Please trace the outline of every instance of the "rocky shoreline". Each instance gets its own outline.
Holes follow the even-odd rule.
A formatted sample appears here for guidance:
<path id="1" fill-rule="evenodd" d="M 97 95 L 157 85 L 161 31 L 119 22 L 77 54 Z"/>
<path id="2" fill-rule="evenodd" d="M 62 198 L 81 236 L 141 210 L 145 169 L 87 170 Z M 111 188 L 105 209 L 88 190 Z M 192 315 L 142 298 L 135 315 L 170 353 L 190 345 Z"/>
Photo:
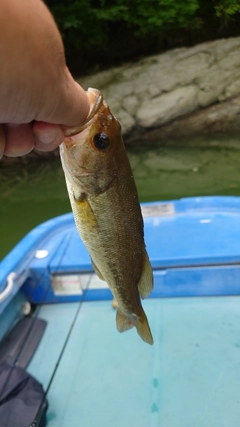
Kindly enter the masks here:
<path id="1" fill-rule="evenodd" d="M 86 89 L 90 87 L 95 87 L 101 90 L 112 111 L 121 123 L 126 142 L 146 134 L 159 138 L 189 136 L 201 133 L 232 132 L 239 132 L 240 126 L 240 37 L 235 38 L 222 39 L 197 45 L 193 47 L 175 49 L 162 54 L 151 56 L 133 64 L 127 64 L 80 80 L 81 85 Z"/>
<path id="2" fill-rule="evenodd" d="M 121 123 L 125 142 L 130 143 L 136 142 L 145 143 L 152 140 L 196 136 L 201 135 L 232 133 L 237 135 L 240 131 L 240 37 L 236 37 L 203 43 L 190 48 L 182 48 L 174 49 L 165 53 L 149 57 L 134 63 L 128 63 L 121 66 L 80 79 L 79 82 L 87 91 L 87 87 L 94 87 L 101 90 L 112 111 Z M 58 150 L 53 153 L 32 153 L 22 158 L 23 163 L 33 158 L 44 157 L 56 157 Z M 16 163 L 17 159 L 3 159 L 3 163 Z"/>

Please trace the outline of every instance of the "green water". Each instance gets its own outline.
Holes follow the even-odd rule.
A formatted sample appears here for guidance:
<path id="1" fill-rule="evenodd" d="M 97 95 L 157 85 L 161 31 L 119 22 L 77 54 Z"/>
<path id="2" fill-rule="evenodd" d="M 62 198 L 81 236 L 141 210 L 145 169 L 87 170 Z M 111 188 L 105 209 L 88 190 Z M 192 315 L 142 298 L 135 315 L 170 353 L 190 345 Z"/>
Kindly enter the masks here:
<path id="1" fill-rule="evenodd" d="M 240 195 L 240 139 L 230 137 L 226 138 L 213 137 L 190 140 L 171 141 L 152 144 L 147 146 L 132 146 L 128 151 L 141 201 L 166 200 L 189 196 L 210 195 Z M 0 164 L 0 259 L 30 230 L 38 224 L 54 216 L 69 212 L 70 208 L 63 175 L 59 159 L 34 162 L 26 165 L 4 166 Z"/>

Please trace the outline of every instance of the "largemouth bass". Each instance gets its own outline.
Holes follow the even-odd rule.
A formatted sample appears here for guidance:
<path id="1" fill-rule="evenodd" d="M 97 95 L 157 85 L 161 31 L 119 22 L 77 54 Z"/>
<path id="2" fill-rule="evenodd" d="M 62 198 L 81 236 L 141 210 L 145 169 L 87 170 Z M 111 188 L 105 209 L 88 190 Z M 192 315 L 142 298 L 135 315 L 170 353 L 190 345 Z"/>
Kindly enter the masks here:
<path id="1" fill-rule="evenodd" d="M 153 288 L 153 274 L 145 247 L 143 229 L 143 221 L 136 188 L 131 168 L 121 136 L 121 128 L 119 123 L 110 111 L 100 92 L 95 89 L 88 89 L 88 96 L 93 107 L 92 112 L 86 122 L 79 127 L 65 129 L 66 138 L 60 148 L 60 154 L 70 200 L 76 225 L 81 238 L 90 254 L 94 270 L 101 280 L 106 281 L 112 292 L 118 306 L 116 321 L 118 331 L 123 332 L 135 326 L 139 335 L 146 342 L 152 345 L 153 341 L 147 318 L 141 304 L 141 298 L 147 297 Z"/>

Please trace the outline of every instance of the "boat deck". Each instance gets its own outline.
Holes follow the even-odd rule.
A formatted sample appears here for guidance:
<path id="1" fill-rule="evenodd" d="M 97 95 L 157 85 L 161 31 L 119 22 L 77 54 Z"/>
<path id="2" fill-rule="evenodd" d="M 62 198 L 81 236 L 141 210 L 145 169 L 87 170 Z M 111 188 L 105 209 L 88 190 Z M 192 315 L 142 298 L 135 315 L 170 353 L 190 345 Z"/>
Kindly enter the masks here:
<path id="1" fill-rule="evenodd" d="M 47 417 L 49 427 L 101 426 L 108 427 L 131 427 L 135 424 L 139 427 L 208 427 L 212 426 L 225 427 L 238 425 L 240 415 L 239 394 L 240 372 L 240 297 L 197 297 L 191 298 L 149 299 L 143 303 L 151 326 L 155 345 L 150 346 L 142 342 L 134 329 L 123 334 L 117 333 L 115 325 L 115 313 L 109 301 L 73 303 L 41 306 L 38 315 L 47 320 L 48 325 L 38 349 L 27 370 L 37 377 L 46 390 L 51 382 L 47 396 L 49 406 Z"/>
<path id="2" fill-rule="evenodd" d="M 238 426 L 240 417 L 240 327 L 240 197 L 208 197 L 184 199 L 177 201 L 148 203 L 142 206 L 144 218 L 146 243 L 154 274 L 154 289 L 149 298 L 142 302 L 154 337 L 154 345 L 150 346 L 141 340 L 135 328 L 123 334 L 117 333 L 115 318 L 116 314 L 111 304 L 111 293 L 106 283 L 97 278 L 93 271 L 90 258 L 77 233 L 72 214 L 67 214 L 40 225 L 26 236 L 8 255 L 0 264 L 0 340 L 16 321 L 18 315 L 23 316 L 21 309 L 24 298 L 37 307 L 33 315 L 47 321 L 47 326 L 37 349 L 27 369 L 43 386 L 48 399 L 47 427 L 217 427 L 227 427 Z"/>

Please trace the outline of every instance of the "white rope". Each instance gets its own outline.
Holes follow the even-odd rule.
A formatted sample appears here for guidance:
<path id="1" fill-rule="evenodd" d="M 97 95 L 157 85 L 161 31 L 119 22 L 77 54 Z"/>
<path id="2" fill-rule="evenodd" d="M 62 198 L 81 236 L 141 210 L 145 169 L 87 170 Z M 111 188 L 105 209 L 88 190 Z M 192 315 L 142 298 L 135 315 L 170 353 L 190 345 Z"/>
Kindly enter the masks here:
<path id="1" fill-rule="evenodd" d="M 11 292 L 14 286 L 14 281 L 16 277 L 16 273 L 14 272 L 12 272 L 8 275 L 7 280 L 7 285 L 3 291 L 4 292 L 0 293 L 0 303 L 4 301 L 8 296 Z"/>

